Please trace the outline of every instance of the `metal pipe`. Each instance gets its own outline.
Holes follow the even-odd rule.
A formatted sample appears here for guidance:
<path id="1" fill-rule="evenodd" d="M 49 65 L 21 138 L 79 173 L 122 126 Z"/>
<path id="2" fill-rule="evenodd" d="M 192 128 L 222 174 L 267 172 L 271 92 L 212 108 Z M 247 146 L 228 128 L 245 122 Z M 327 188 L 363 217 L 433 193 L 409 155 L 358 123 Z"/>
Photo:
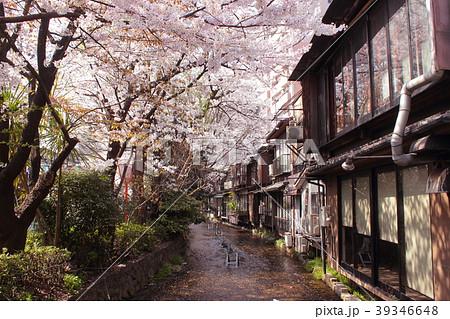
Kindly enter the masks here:
<path id="1" fill-rule="evenodd" d="M 399 110 L 394 129 L 391 140 L 391 149 L 393 162 L 400 166 L 407 166 L 419 162 L 414 156 L 414 154 L 403 154 L 403 139 L 411 107 L 411 96 L 415 90 L 426 85 L 440 80 L 444 74 L 444 70 L 439 70 L 437 71 L 431 71 L 413 79 L 403 85 L 400 98 Z"/>

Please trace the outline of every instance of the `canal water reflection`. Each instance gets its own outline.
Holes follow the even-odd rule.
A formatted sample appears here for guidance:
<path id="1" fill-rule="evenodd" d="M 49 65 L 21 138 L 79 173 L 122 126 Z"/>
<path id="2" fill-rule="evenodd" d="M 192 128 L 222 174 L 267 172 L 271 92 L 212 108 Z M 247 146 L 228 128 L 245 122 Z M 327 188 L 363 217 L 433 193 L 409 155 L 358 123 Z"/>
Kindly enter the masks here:
<path id="1" fill-rule="evenodd" d="M 137 293 L 133 300 L 181 300 L 185 301 L 202 300 L 244 301 L 253 300 L 340 300 L 321 280 L 315 279 L 304 267 L 300 262 L 291 258 L 277 248 L 258 237 L 252 235 L 249 231 L 221 225 L 219 234 L 213 229 L 208 229 L 207 224 L 191 225 L 189 248 L 187 255 L 187 263 L 180 272 L 172 275 L 167 279 L 153 283 Z M 239 266 L 229 265 L 225 263 L 227 252 L 230 248 L 239 255 Z"/>

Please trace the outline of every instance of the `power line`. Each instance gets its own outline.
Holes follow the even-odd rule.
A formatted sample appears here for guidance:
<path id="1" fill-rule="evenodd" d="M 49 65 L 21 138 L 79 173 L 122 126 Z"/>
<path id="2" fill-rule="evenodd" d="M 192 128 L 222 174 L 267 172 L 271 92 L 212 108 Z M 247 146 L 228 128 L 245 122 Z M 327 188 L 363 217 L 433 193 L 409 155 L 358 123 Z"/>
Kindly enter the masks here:
<path id="1" fill-rule="evenodd" d="M 112 264 L 91 283 L 87 288 L 75 301 L 79 301 L 98 281 L 128 253 L 135 244 L 154 226 L 168 211 L 172 208 L 174 204 L 180 200 L 182 196 L 186 194 L 187 190 L 188 190 L 201 178 L 197 178 L 187 189 L 182 192 L 175 201 L 173 201 L 171 205 L 148 227 L 144 230 L 140 236 L 131 244 L 129 246 Z"/>

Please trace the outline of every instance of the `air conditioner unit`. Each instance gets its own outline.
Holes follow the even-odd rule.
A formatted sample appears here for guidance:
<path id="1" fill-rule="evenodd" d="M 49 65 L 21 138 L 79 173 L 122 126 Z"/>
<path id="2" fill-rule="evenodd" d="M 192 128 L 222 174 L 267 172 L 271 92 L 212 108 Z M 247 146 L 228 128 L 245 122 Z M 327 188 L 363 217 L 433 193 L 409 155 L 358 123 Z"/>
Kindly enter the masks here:
<path id="1" fill-rule="evenodd" d="M 303 139 L 303 127 L 301 126 L 287 126 L 286 129 L 286 136 L 287 140 L 299 140 Z"/>
<path id="2" fill-rule="evenodd" d="M 274 174 L 274 164 L 269 164 L 269 176 L 273 176 Z"/>
<path id="3" fill-rule="evenodd" d="M 307 253 L 308 251 L 308 241 L 304 238 L 301 236 L 295 236 L 295 251 L 299 253 Z"/>
<path id="4" fill-rule="evenodd" d="M 307 233 L 308 231 L 308 221 L 306 217 L 302 217 L 301 220 L 300 224 L 301 226 L 301 232 L 303 233 Z"/>
<path id="5" fill-rule="evenodd" d="M 320 234 L 319 214 L 309 214 L 307 218 L 308 218 L 309 234 L 313 236 L 319 236 Z"/>
<path id="6" fill-rule="evenodd" d="M 232 181 L 226 181 L 224 184 L 224 189 L 227 190 L 227 189 L 231 189 L 233 188 L 233 184 Z"/>
<path id="7" fill-rule="evenodd" d="M 325 227 L 331 226 L 330 225 L 330 207 L 324 206 L 322 207 L 321 207 L 319 216 L 320 222 L 320 226 Z"/>
<path id="8" fill-rule="evenodd" d="M 292 242 L 292 234 L 290 232 L 286 232 L 284 235 L 286 236 L 284 236 L 285 238 L 285 243 L 287 247 L 292 247 L 293 243 Z"/>

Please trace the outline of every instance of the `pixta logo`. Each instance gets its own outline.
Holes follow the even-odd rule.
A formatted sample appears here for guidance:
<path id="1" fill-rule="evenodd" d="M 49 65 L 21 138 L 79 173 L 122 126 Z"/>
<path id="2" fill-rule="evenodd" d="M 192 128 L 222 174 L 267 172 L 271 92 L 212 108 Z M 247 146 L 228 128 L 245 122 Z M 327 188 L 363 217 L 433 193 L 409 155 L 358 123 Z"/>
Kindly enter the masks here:
<path id="1" fill-rule="evenodd" d="M 280 154 L 290 154 L 291 151 L 296 154 L 294 165 L 306 164 L 311 165 L 324 165 L 325 163 L 315 143 L 312 139 L 307 139 L 301 144 L 297 140 L 283 139 L 276 139 L 253 144 L 240 142 L 234 139 L 222 139 L 218 138 L 210 139 L 198 138 L 191 141 L 191 145 L 193 152 L 193 165 L 203 165 L 206 163 L 213 163 L 220 162 L 229 166 L 241 160 L 247 155 L 254 155 L 260 165 L 269 165 L 265 156 L 258 153 L 258 147 L 254 145 L 262 145 L 268 149 L 275 148 Z"/>

